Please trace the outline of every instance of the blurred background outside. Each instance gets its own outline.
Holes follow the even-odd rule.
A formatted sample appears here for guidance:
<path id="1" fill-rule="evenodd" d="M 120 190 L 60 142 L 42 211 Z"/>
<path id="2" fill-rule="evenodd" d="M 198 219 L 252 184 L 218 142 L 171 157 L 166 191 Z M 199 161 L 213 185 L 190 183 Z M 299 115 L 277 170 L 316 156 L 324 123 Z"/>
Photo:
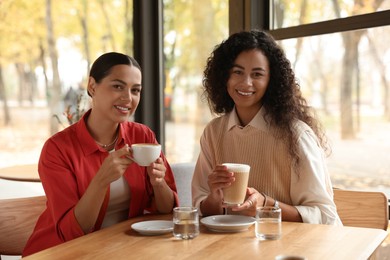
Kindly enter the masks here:
<path id="1" fill-rule="evenodd" d="M 81 112 L 90 106 L 85 91 L 89 66 L 102 52 L 117 51 L 133 55 L 132 0 L 69 0 L 65 1 L 17 0 L 0 0 L 0 167 L 32 163 L 37 163 L 43 143 L 53 134 L 74 122 Z M 390 26 L 279 41 L 286 52 L 299 80 L 303 94 L 316 111 L 327 132 L 333 151 L 327 161 L 334 187 L 382 191 L 390 196 Z M 228 37 L 228 0 L 164 0 L 164 58 L 165 82 L 164 97 L 165 153 L 170 163 L 196 161 L 199 151 L 199 139 L 205 126 L 213 116 L 201 95 L 202 74 L 207 58 L 216 44 Z M 273 5 L 273 26 L 279 28 L 390 9 L 390 0 L 337 0 L 327 1 L 305 0 L 274 0 Z"/>

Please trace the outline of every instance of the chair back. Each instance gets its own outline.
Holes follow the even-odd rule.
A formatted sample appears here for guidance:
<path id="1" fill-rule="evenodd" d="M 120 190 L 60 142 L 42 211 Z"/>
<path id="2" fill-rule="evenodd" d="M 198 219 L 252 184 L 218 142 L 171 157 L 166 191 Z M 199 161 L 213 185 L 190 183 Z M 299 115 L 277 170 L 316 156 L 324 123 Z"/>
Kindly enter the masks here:
<path id="1" fill-rule="evenodd" d="M 33 197 L 7 199 L 0 199 L 0 260 L 2 255 L 21 255 L 26 243 L 34 228 L 39 215 L 43 212 L 46 206 L 46 196 L 39 196 Z"/>
<path id="2" fill-rule="evenodd" d="M 388 200 L 385 194 L 381 192 L 361 191 L 357 191 L 337 189 L 333 189 L 334 193 L 334 201 L 337 207 L 338 214 L 344 226 L 375 228 L 387 230 L 389 222 L 389 211 Z"/>
<path id="3" fill-rule="evenodd" d="M 187 163 L 177 163 L 171 164 L 171 168 L 173 172 L 175 180 L 179 198 L 180 206 L 192 206 L 192 201 L 191 186 L 192 178 L 194 171 L 195 167 L 195 163 L 191 162 Z"/>

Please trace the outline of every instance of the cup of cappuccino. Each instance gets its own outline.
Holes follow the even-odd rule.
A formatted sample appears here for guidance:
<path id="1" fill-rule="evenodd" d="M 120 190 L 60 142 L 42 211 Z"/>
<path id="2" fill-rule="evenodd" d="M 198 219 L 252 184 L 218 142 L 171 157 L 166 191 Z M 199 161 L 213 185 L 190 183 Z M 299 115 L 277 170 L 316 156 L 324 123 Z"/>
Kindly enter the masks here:
<path id="1" fill-rule="evenodd" d="M 231 206 L 235 206 L 239 205 L 243 203 L 245 199 L 246 191 L 248 184 L 250 170 L 250 166 L 245 164 L 229 163 L 223 163 L 227 168 L 228 172 L 233 172 L 235 180 L 229 187 L 223 189 L 223 197 L 224 197 L 223 201 L 224 205 L 228 207 Z"/>
<path id="2" fill-rule="evenodd" d="M 132 144 L 131 146 L 133 157 L 132 159 L 139 165 L 142 166 L 148 166 L 153 162 L 160 156 L 161 150 L 161 146 L 160 144 L 150 143 L 139 143 L 135 144 Z"/>

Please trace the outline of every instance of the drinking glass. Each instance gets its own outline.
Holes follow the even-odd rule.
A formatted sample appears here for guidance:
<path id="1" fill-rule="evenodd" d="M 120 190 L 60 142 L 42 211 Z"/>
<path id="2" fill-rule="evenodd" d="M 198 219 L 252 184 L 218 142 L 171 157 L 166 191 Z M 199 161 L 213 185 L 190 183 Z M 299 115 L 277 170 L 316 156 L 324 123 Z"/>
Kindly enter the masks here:
<path id="1" fill-rule="evenodd" d="M 260 240 L 275 240 L 280 238 L 282 233 L 281 214 L 281 208 L 277 207 L 269 206 L 259 207 L 256 210 L 255 234 Z"/>
<path id="2" fill-rule="evenodd" d="M 199 235 L 199 215 L 197 207 L 175 207 L 173 210 L 173 222 L 174 226 L 173 233 L 174 237 L 180 239 L 193 239 Z"/>
<path id="3" fill-rule="evenodd" d="M 249 178 L 250 166 L 245 164 L 231 163 L 223 163 L 227 168 L 227 170 L 234 173 L 235 181 L 228 187 L 223 189 L 223 207 L 225 207 L 225 215 L 228 210 L 228 207 L 238 206 L 244 202 Z"/>

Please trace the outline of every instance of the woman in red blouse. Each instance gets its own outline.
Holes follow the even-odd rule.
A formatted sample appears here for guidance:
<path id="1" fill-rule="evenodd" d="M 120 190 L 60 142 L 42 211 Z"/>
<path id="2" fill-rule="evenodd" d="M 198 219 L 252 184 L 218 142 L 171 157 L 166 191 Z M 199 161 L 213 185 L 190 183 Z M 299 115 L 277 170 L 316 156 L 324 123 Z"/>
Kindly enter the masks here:
<path id="1" fill-rule="evenodd" d="M 43 147 L 39 161 L 38 170 L 47 198 L 47 207 L 38 220 L 35 228 L 23 252 L 25 256 L 114 224 L 129 218 L 149 213 L 169 213 L 178 202 L 174 178 L 170 167 L 163 153 L 154 163 L 147 167 L 142 167 L 132 162 L 129 146 L 134 143 L 157 143 L 154 133 L 145 125 L 128 121 L 129 117 L 134 113 L 139 103 L 142 89 L 141 80 L 141 68 L 135 59 L 123 54 L 112 52 L 101 55 L 92 65 L 88 82 L 88 93 L 92 100 L 92 108 L 76 123 L 49 138 Z"/>

